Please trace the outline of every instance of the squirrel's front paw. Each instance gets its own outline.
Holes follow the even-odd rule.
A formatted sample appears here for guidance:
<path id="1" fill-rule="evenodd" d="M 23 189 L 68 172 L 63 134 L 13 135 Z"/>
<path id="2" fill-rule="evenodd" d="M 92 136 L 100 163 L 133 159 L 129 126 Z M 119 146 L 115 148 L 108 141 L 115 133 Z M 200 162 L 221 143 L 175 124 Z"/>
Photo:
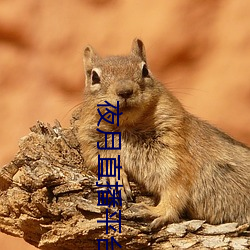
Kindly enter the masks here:
<path id="1" fill-rule="evenodd" d="M 118 191 L 121 191 L 121 196 L 122 200 L 124 200 L 127 204 L 128 199 L 132 201 L 133 200 L 132 196 L 132 192 L 128 181 L 127 174 L 123 171 L 121 171 L 120 174 L 120 179 L 119 181 L 117 177 L 110 177 L 108 178 L 110 185 L 115 186 L 117 181 L 118 183 Z"/>
<path id="2" fill-rule="evenodd" d="M 135 204 L 134 204 L 127 210 L 130 214 L 130 216 L 132 219 L 136 219 L 146 221 L 150 221 L 154 218 L 156 218 L 152 213 L 149 206 L 143 203 L 137 203 Z"/>
<path id="3" fill-rule="evenodd" d="M 136 203 L 132 205 L 129 209 L 129 210 L 134 213 L 138 213 L 145 212 L 143 213 L 148 212 L 149 214 L 149 210 L 148 207 L 145 203 L 141 202 L 143 203 Z"/>
<path id="4" fill-rule="evenodd" d="M 161 216 L 153 220 L 149 226 L 150 231 L 153 231 L 161 229 L 162 227 L 166 225 L 169 221 L 167 216 Z"/>
<path id="5" fill-rule="evenodd" d="M 148 221 L 152 221 L 148 227 L 150 231 L 158 230 L 159 229 L 168 223 L 178 222 L 179 221 L 178 212 L 177 214 L 175 210 L 170 210 L 172 209 L 166 210 L 167 209 L 159 206 L 154 207 L 146 205 L 147 204 L 141 203 L 136 203 L 131 206 L 128 210 L 131 214 L 130 217 L 133 219 L 139 219 L 148 222 Z"/>
<path id="6" fill-rule="evenodd" d="M 150 231 L 154 231 L 159 229 L 168 223 L 169 221 L 167 216 L 158 216 L 151 211 L 150 207 L 143 203 L 138 203 L 140 204 L 135 204 L 130 207 L 129 210 L 133 214 L 130 216 L 134 219 L 139 219 L 147 222 L 152 221 L 148 227 L 148 228 Z M 154 219 L 153 221 L 151 220 Z"/>

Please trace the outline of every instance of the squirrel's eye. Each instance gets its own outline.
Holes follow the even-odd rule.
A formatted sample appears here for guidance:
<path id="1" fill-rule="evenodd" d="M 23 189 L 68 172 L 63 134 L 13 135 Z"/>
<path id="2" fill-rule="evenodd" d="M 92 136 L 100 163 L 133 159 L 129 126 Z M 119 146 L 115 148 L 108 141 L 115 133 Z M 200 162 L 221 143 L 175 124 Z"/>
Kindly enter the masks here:
<path id="1" fill-rule="evenodd" d="M 147 68 L 146 64 L 144 64 L 142 70 L 142 75 L 144 78 L 149 77 L 149 72 Z"/>
<path id="2" fill-rule="evenodd" d="M 100 78 L 97 72 L 93 70 L 92 73 L 91 79 L 92 81 L 92 85 L 97 84 L 101 83 L 100 82 Z"/>

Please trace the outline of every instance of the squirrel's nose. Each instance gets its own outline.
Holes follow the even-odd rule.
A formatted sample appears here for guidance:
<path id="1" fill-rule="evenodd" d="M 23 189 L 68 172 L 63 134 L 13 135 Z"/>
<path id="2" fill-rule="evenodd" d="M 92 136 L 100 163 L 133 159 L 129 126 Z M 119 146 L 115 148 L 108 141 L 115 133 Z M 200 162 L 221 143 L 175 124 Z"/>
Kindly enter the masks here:
<path id="1" fill-rule="evenodd" d="M 127 99 L 132 96 L 133 92 L 133 89 L 121 89 L 116 91 L 118 96 L 123 97 L 121 98 Z"/>

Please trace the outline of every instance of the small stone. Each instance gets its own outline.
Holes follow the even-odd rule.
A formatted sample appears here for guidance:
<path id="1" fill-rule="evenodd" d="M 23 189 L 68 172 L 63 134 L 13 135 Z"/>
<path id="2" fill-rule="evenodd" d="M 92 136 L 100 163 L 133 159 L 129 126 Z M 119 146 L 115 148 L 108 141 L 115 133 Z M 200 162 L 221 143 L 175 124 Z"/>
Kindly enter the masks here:
<path id="1" fill-rule="evenodd" d="M 202 240 L 202 243 L 204 247 L 213 248 L 225 247 L 228 246 L 228 240 L 226 240 L 224 235 L 219 235 L 221 236 L 204 236 Z"/>
<path id="2" fill-rule="evenodd" d="M 215 225 L 211 225 L 205 224 L 203 225 L 204 229 L 202 230 L 202 234 L 207 235 L 211 235 L 224 234 L 237 232 L 237 229 L 238 223 L 224 223 L 226 224 Z"/>

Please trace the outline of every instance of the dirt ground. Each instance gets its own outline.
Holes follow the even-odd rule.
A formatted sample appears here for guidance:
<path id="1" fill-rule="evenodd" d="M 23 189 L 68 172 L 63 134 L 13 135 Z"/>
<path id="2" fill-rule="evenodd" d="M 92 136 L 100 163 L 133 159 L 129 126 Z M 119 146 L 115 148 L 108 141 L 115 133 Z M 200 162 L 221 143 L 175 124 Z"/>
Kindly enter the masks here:
<path id="1" fill-rule="evenodd" d="M 89 0 L 85 1 L 73 0 L 36 1 L 30 0 L 22 1 L 0 1 L 0 167 L 9 162 L 18 149 L 18 142 L 20 138 L 28 133 L 30 128 L 37 120 L 53 123 L 56 118 L 67 127 L 72 108 L 81 103 L 84 80 L 82 60 L 83 50 L 87 44 L 91 44 L 100 55 L 125 54 L 129 52 L 132 40 L 136 37 L 141 38 L 146 45 L 149 67 L 156 77 L 177 95 L 186 108 L 192 113 L 210 122 L 244 143 L 250 144 L 250 14 L 250 2 L 229 0 L 193 1 L 178 0 L 174 1 L 157 0 L 153 3 L 149 0 L 141 1 Z M 18 239 L 0 233 L 0 245 L 2 250 L 30 250 L 35 248 Z"/>

